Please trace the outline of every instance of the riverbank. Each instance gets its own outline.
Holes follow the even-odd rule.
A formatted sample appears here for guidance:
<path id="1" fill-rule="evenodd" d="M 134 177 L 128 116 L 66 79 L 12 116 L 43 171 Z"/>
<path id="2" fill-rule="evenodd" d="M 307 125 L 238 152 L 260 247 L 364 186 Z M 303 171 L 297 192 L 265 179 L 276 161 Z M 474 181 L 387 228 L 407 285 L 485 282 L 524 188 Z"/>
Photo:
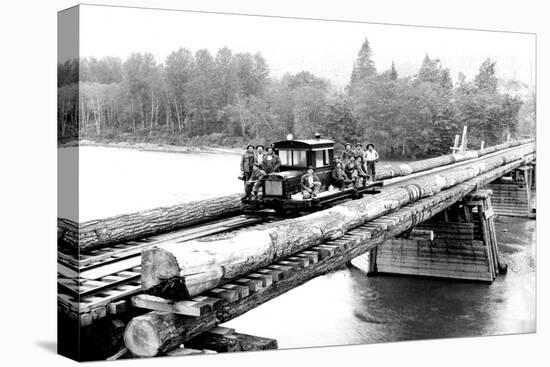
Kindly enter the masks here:
<path id="1" fill-rule="evenodd" d="M 84 146 L 101 147 L 111 148 L 128 149 L 143 151 L 176 153 L 214 153 L 235 154 L 237 155 L 242 153 L 243 149 L 228 147 L 215 147 L 193 146 L 182 146 L 158 143 L 138 142 L 125 142 L 103 141 L 94 141 L 86 139 L 79 139 L 58 144 L 58 148 L 64 148 Z"/>

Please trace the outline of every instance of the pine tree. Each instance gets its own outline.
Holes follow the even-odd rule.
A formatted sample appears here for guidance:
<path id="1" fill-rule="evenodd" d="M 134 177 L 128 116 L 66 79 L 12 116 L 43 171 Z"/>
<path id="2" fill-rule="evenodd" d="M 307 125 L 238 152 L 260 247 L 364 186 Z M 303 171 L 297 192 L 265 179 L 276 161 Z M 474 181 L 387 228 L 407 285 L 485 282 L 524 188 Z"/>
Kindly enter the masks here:
<path id="1" fill-rule="evenodd" d="M 496 94 L 497 88 L 496 67 L 495 69 L 496 62 L 488 58 L 484 61 L 480 67 L 479 72 L 475 77 L 474 82 L 475 86 L 480 90 L 482 90 Z"/>
<path id="2" fill-rule="evenodd" d="M 369 42 L 366 37 L 359 52 L 355 63 L 352 72 L 349 86 L 351 91 L 362 81 L 371 76 L 376 75 L 376 70 L 374 62 L 372 59 L 372 51 Z"/>
<path id="3" fill-rule="evenodd" d="M 439 66 L 440 60 L 438 59 L 431 59 L 427 53 L 419 70 L 418 76 L 418 80 L 423 82 L 427 82 L 438 83 L 440 74 L 440 64 Z"/>
<path id="4" fill-rule="evenodd" d="M 392 59 L 392 62 L 390 72 L 390 78 L 395 81 L 398 79 L 398 75 L 397 70 L 396 70 L 394 61 Z"/>

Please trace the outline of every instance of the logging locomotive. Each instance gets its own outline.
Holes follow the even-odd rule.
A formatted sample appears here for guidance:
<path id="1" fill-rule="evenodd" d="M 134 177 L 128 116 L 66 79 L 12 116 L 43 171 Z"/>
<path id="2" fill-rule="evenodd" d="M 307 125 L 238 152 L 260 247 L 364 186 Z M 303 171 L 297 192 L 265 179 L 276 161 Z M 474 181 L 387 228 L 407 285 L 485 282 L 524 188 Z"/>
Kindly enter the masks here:
<path id="1" fill-rule="evenodd" d="M 383 184 L 379 181 L 372 181 L 367 184 L 357 187 L 350 187 L 339 189 L 332 186 L 332 174 L 336 162 L 334 154 L 334 141 L 321 138 L 317 133 L 315 139 L 299 140 L 293 140 L 291 135 L 285 140 L 272 143 L 273 150 L 279 157 L 281 161 L 280 171 L 267 174 L 261 179 L 260 186 L 261 195 L 254 198 L 243 198 L 242 201 L 246 212 L 257 212 L 263 209 L 272 209 L 281 213 L 304 212 L 311 212 L 327 208 L 344 200 L 361 198 L 365 194 L 375 194 L 381 192 L 375 189 Z M 302 197 L 301 178 L 306 172 L 308 167 L 314 167 L 315 173 L 321 182 L 320 192 L 314 197 L 306 198 Z"/>

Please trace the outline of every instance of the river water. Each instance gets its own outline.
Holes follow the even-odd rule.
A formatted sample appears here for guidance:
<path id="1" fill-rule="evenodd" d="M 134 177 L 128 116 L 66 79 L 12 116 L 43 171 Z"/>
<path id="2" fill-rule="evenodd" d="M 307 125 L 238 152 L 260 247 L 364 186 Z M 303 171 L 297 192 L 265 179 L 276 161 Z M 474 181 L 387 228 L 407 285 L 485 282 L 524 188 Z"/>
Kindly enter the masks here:
<path id="1" fill-rule="evenodd" d="M 536 323 L 535 220 L 502 217 L 496 219 L 497 236 L 502 260 L 509 265 L 507 274 L 499 277 L 491 284 L 461 281 L 421 279 L 396 276 L 366 276 L 354 268 L 347 268 L 316 278 L 233 320 L 225 325 L 245 333 L 278 339 L 279 348 L 288 348 L 400 341 L 407 340 L 535 332 Z M 149 152 L 97 147 L 82 147 L 80 151 L 80 221 L 85 220 L 238 192 L 242 187 L 242 181 L 238 181 L 240 156 L 231 154 L 192 154 Z M 60 155 L 74 154 L 74 148 L 65 148 L 59 150 Z"/>

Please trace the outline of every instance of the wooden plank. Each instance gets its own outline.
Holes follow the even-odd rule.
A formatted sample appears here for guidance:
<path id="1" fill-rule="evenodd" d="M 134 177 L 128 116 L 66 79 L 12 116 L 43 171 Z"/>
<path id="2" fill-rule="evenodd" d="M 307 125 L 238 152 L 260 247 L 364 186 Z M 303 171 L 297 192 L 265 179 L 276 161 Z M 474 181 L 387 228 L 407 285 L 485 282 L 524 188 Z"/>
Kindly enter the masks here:
<path id="1" fill-rule="evenodd" d="M 264 288 L 268 287 L 273 283 L 273 279 L 271 275 L 269 274 L 263 274 L 258 272 L 256 273 L 248 274 L 247 277 L 248 278 L 256 279 L 262 281 L 262 287 Z"/>
<path id="2" fill-rule="evenodd" d="M 248 287 L 240 285 L 234 284 L 226 284 L 221 286 L 221 288 L 231 290 L 237 291 L 240 299 L 247 297 L 250 293 L 250 289 Z"/>
<path id="3" fill-rule="evenodd" d="M 126 270 L 131 269 L 141 264 L 141 257 L 137 256 L 103 266 L 91 269 L 80 273 L 80 278 L 93 279 L 97 279 L 120 272 Z"/>
<path id="4" fill-rule="evenodd" d="M 318 262 L 318 254 L 314 252 L 312 253 L 302 253 L 304 252 L 296 254 L 296 257 L 303 258 L 308 260 L 308 264 L 313 264 L 317 262 Z"/>
<path id="5" fill-rule="evenodd" d="M 291 256 L 286 258 L 286 261 L 290 261 L 298 263 L 302 266 L 300 267 L 305 267 L 309 265 L 310 263 L 310 261 L 308 257 Z"/>
<path id="6" fill-rule="evenodd" d="M 218 298 L 203 296 L 197 296 L 191 299 L 192 300 L 198 302 L 202 302 L 208 304 L 213 310 L 217 310 L 221 305 L 222 301 L 222 299 Z"/>
<path id="7" fill-rule="evenodd" d="M 100 306 L 104 306 L 113 301 L 122 298 L 130 296 L 141 291 L 141 284 L 134 284 L 130 283 L 130 284 L 125 285 L 106 291 L 95 296 L 87 297 L 82 298 L 80 303 L 79 308 L 80 313 L 89 312 L 91 308 Z"/>
<path id="8" fill-rule="evenodd" d="M 258 272 L 264 274 L 268 274 L 272 276 L 273 282 L 277 282 L 283 278 L 283 271 L 274 269 L 265 268 L 263 269 L 258 270 Z"/>
<path id="9" fill-rule="evenodd" d="M 208 304 L 203 302 L 197 302 L 188 300 L 175 302 L 158 297 L 144 294 L 140 294 L 131 298 L 131 302 L 134 307 L 136 307 L 165 312 L 170 312 L 178 314 L 197 317 L 212 311 L 212 307 Z"/>
<path id="10" fill-rule="evenodd" d="M 127 311 L 129 307 L 128 302 L 127 300 L 121 300 L 113 302 L 107 304 L 107 312 L 111 315 L 115 315 L 123 313 Z"/>
<path id="11" fill-rule="evenodd" d="M 224 300 L 229 303 L 236 302 L 239 298 L 239 292 L 238 292 L 234 290 L 219 288 L 215 288 L 211 290 L 206 294 L 214 298 L 220 298 Z"/>
<path id="12" fill-rule="evenodd" d="M 246 287 L 249 288 L 250 292 L 256 292 L 263 288 L 262 284 L 262 280 L 245 278 L 240 278 L 231 282 L 235 283 Z"/>

